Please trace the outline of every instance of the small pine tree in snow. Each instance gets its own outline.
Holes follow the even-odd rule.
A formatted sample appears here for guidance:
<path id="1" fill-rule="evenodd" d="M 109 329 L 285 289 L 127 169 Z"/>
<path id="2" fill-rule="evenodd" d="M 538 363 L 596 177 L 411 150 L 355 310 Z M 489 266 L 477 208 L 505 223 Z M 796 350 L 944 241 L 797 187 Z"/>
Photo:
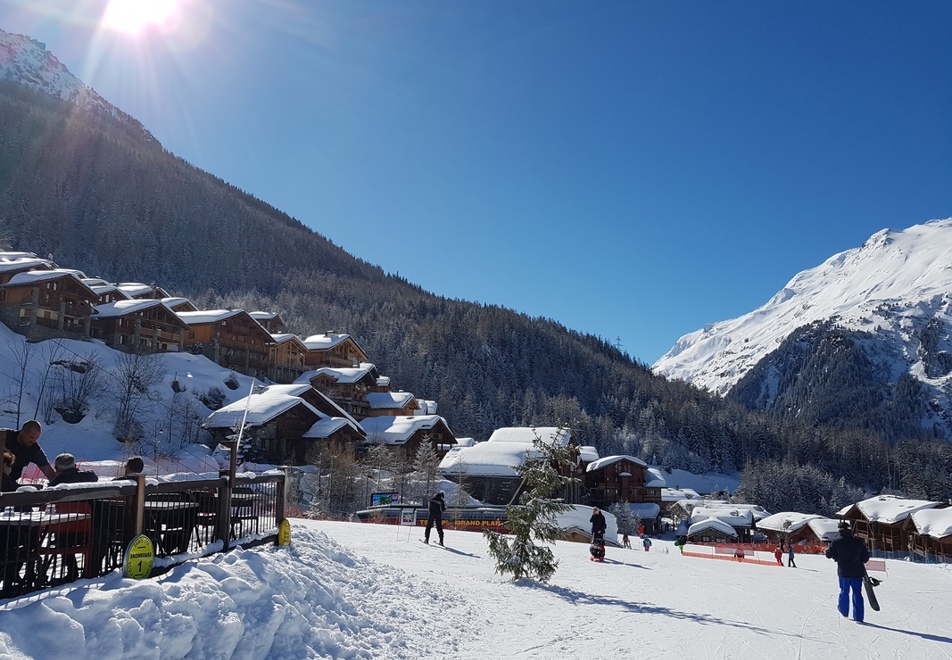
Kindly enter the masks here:
<path id="1" fill-rule="evenodd" d="M 507 506 L 507 527 L 510 533 L 506 535 L 491 531 L 484 531 L 490 553 L 496 561 L 496 573 L 511 574 L 514 581 L 526 577 L 545 583 L 556 571 L 558 564 L 550 547 L 535 543 L 550 544 L 563 537 L 563 531 L 557 524 L 557 515 L 569 510 L 573 507 L 552 495 L 561 494 L 566 487 L 577 480 L 560 474 L 559 469 L 573 465 L 573 452 L 571 448 L 544 443 L 538 437 L 534 440 L 532 453 L 528 452 L 525 463 L 516 469 L 522 478 L 525 486 L 519 505 Z"/>
<path id="2" fill-rule="evenodd" d="M 615 503 L 610 506 L 609 511 L 616 519 L 617 528 L 620 533 L 632 535 L 636 534 L 641 517 L 632 511 L 628 502 L 622 503 Z"/>

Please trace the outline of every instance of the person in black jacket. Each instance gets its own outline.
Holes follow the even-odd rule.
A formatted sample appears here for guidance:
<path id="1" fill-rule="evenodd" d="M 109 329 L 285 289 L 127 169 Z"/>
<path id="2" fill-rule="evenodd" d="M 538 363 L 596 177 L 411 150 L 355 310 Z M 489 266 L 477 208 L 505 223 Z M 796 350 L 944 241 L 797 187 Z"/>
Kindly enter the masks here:
<path id="1" fill-rule="evenodd" d="M 602 541 L 607 527 L 606 521 L 604 516 L 596 506 L 592 511 L 592 515 L 589 522 L 592 524 L 592 538 L 593 542 L 597 541 Z"/>
<path id="2" fill-rule="evenodd" d="M 442 514 L 446 508 L 444 492 L 438 491 L 429 502 L 429 507 L 428 518 L 425 532 L 424 543 L 429 543 L 430 534 L 432 528 L 435 524 L 439 538 L 439 545 L 444 546 L 444 534 L 442 526 Z"/>
<path id="3" fill-rule="evenodd" d="M 849 616 L 850 604 L 850 591 L 852 591 L 853 620 L 862 623 L 864 618 L 863 578 L 866 574 L 865 563 L 870 559 L 870 553 L 863 541 L 853 536 L 848 522 L 842 521 L 839 526 L 840 538 L 834 541 L 826 551 L 825 556 L 836 561 L 840 590 L 838 602 L 838 610 L 844 618 Z"/>
<path id="4" fill-rule="evenodd" d="M 68 453 L 64 453 L 57 456 L 55 460 L 56 473 L 56 477 L 49 482 L 50 487 L 66 483 L 77 483 L 98 482 L 98 477 L 93 471 L 80 471 L 75 464 L 75 459 L 73 455 Z"/>

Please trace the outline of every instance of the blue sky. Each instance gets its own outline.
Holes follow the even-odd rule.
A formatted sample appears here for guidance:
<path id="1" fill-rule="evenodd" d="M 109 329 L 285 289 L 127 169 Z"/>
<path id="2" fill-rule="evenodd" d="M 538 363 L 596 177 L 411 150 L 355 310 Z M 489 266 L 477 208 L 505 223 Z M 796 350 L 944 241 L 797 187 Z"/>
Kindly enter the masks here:
<path id="1" fill-rule="evenodd" d="M 437 2 L 278 0 L 179 0 L 167 21 L 133 34 L 102 27 L 107 0 L 0 0 L 0 29 L 32 35 L 104 97 L 141 121 L 171 152 L 276 206 L 355 255 L 442 296 L 502 305 L 608 339 L 650 365 L 688 331 L 759 308 L 795 274 L 887 227 L 898 228 L 952 215 L 952 5 L 944 0 L 914 2 L 776 2 L 509 1 Z"/>

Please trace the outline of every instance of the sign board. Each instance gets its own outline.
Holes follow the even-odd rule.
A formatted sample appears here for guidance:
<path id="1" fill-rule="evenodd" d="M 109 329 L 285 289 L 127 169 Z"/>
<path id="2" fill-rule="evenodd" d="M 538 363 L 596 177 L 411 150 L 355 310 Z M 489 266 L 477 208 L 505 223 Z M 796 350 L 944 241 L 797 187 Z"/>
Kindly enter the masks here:
<path id="1" fill-rule="evenodd" d="M 291 528 L 290 523 L 286 518 L 280 522 L 277 541 L 277 545 L 284 547 L 290 546 L 291 542 Z"/>
<path id="2" fill-rule="evenodd" d="M 150 577 L 154 559 L 154 549 L 152 541 L 146 535 L 140 535 L 131 540 L 124 554 L 123 565 L 123 573 L 125 577 L 135 579 L 142 579 Z"/>
<path id="3" fill-rule="evenodd" d="M 416 511 L 415 507 L 410 509 L 403 509 L 401 512 L 401 525 L 416 525 Z"/>
<path id="4" fill-rule="evenodd" d="M 371 493 L 371 506 L 387 506 L 399 503 L 400 499 L 399 493 L 389 492 L 391 493 Z"/>

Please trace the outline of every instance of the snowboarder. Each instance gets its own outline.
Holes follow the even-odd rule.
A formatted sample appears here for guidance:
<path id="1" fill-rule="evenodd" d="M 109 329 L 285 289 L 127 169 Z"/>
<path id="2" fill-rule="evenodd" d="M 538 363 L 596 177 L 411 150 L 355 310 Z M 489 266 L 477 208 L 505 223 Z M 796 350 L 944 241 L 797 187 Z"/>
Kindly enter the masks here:
<path id="1" fill-rule="evenodd" d="M 783 554 L 783 545 L 781 544 L 777 546 L 774 552 L 774 556 L 779 566 L 783 566 L 782 558 Z"/>
<path id="2" fill-rule="evenodd" d="M 429 543 L 430 534 L 432 528 L 435 524 L 439 539 L 439 546 L 444 546 L 444 534 L 442 526 L 442 513 L 446 510 L 445 497 L 443 491 L 438 491 L 429 502 L 429 507 L 427 524 L 425 530 L 424 543 Z"/>
<path id="3" fill-rule="evenodd" d="M 788 545 L 788 560 L 787 567 L 796 567 L 795 563 L 794 558 L 795 553 L 793 544 Z"/>
<path id="4" fill-rule="evenodd" d="M 843 521 L 838 525 L 840 538 L 834 541 L 825 552 L 826 557 L 836 561 L 840 591 L 838 601 L 838 611 L 845 617 L 849 616 L 850 606 L 850 594 L 852 590 L 852 603 L 853 619 L 859 623 L 863 623 L 865 605 L 863 595 L 863 578 L 866 574 L 865 563 L 870 559 L 870 553 L 863 541 L 853 536 L 848 521 Z"/>

